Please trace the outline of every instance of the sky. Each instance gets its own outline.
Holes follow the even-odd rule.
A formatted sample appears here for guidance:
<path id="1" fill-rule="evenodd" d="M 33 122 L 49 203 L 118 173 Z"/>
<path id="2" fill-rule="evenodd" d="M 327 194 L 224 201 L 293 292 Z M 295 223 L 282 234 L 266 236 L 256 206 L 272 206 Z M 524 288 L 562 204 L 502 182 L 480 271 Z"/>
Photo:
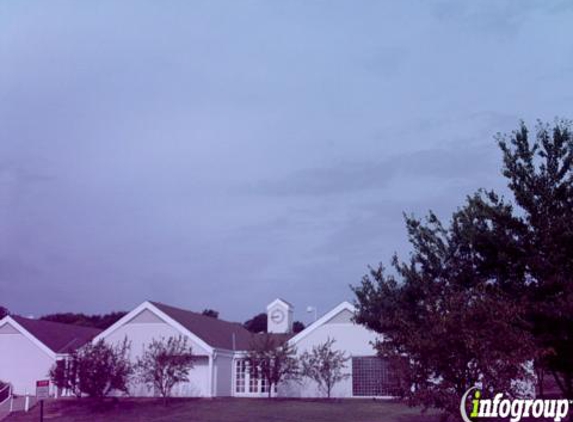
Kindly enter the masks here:
<path id="1" fill-rule="evenodd" d="M 262 311 L 277 296 L 295 305 L 295 318 L 308 323 L 313 317 L 305 309 L 313 305 L 321 315 L 340 302 L 354 299 L 349 286 L 358 284 L 370 265 L 388 264 L 393 253 L 409 255 L 403 213 L 422 217 L 432 209 L 446 222 L 467 195 L 482 187 L 504 192 L 505 182 L 500 174 L 500 155 L 493 136 L 517 129 L 521 118 L 533 128 L 537 119 L 573 118 L 573 3 L 569 1 L 490 0 L 358 1 L 313 0 L 271 1 L 231 0 L 179 1 L 30 1 L 4 0 L 0 2 L 0 303 L 15 313 L 37 316 L 62 311 L 96 313 L 131 309 L 146 299 L 198 311 L 213 307 L 225 319 L 243 321 Z"/>

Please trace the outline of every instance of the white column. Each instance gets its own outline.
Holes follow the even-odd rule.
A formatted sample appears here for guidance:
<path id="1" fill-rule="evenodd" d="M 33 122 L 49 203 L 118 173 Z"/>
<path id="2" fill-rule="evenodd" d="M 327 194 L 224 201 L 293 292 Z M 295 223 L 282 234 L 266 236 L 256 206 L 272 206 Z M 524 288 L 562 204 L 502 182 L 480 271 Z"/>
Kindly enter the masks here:
<path id="1" fill-rule="evenodd" d="M 231 395 L 233 398 L 236 394 L 236 359 L 234 355 L 231 360 Z"/>
<path id="2" fill-rule="evenodd" d="M 209 376 L 208 383 L 208 397 L 213 397 L 213 389 L 212 391 L 213 383 L 213 356 L 209 354 L 208 361 L 208 372 Z"/>
<path id="3" fill-rule="evenodd" d="M 213 354 L 213 372 L 212 377 L 213 381 L 212 386 L 212 397 L 216 397 L 217 395 L 217 386 L 218 382 L 217 378 L 218 374 L 217 359 L 217 353 L 216 350 Z"/>

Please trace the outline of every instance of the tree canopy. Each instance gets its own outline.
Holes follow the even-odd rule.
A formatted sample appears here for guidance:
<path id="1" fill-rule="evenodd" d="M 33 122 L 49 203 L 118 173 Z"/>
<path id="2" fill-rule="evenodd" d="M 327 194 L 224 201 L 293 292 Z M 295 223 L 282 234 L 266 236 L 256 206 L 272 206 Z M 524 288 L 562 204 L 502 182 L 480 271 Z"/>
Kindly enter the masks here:
<path id="1" fill-rule="evenodd" d="M 213 318 L 218 319 L 219 315 L 219 312 L 212 309 L 205 309 L 202 311 L 202 315 L 208 316 Z"/>
<path id="2" fill-rule="evenodd" d="M 503 158 L 502 173 L 507 180 L 512 199 L 506 199 L 492 191 L 481 190 L 470 196 L 445 226 L 431 211 L 425 220 L 406 215 L 406 225 L 412 252 L 407 261 L 395 256 L 392 261 L 392 272 L 386 271 L 381 265 L 372 269 L 354 289 L 358 306 L 357 320 L 384 335 L 385 341 L 377 345 L 381 354 L 392 359 L 399 366 L 405 384 L 404 393 L 414 403 L 441 408 L 455 413 L 462 393 L 478 382 L 493 390 L 511 392 L 519 385 L 511 381 L 528 377 L 527 362 L 535 361 L 536 367 L 551 371 L 566 397 L 573 398 L 573 247 L 573 142 L 569 122 L 557 121 L 553 127 L 540 123 L 532 140 L 525 124 L 509 135 L 499 135 L 497 139 Z"/>
<path id="3" fill-rule="evenodd" d="M 83 326 L 97 328 L 102 330 L 107 328 L 127 314 L 126 312 L 122 311 L 114 312 L 101 315 L 88 315 L 81 313 L 58 313 L 45 315 L 39 318 L 42 320 Z"/>
<path id="4" fill-rule="evenodd" d="M 72 353 L 68 359 L 58 360 L 50 370 L 50 378 L 55 385 L 62 389 L 66 389 L 79 397 L 83 394 L 93 398 L 102 399 L 115 391 L 129 394 L 128 388 L 130 378 L 133 373 L 133 366 L 129 360 L 130 344 L 126 338 L 121 344 L 110 345 L 101 340 L 95 343 L 88 343 Z"/>
<path id="5" fill-rule="evenodd" d="M 253 333 L 263 333 L 267 332 L 268 318 L 266 313 L 261 313 L 256 315 L 252 318 L 246 321 L 243 325 L 246 329 Z M 305 324 L 300 321 L 294 321 L 292 328 L 293 333 L 297 333 L 305 329 Z"/>
<path id="6" fill-rule="evenodd" d="M 304 330 L 306 328 L 305 324 L 300 321 L 294 321 L 293 324 L 292 330 L 295 334 L 300 332 Z"/>
<path id="7" fill-rule="evenodd" d="M 248 320 L 243 324 L 246 329 L 253 333 L 258 333 L 267 332 L 267 313 L 261 313 L 256 315 L 252 318 Z"/>

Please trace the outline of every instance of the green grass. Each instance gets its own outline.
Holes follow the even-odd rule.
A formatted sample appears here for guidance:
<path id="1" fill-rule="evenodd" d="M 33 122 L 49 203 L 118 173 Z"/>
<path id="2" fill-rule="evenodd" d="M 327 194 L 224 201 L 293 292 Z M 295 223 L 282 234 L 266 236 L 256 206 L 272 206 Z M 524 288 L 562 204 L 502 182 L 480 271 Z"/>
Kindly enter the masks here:
<path id="1" fill-rule="evenodd" d="M 160 401 L 153 399 L 121 399 L 115 403 L 108 401 L 98 410 L 90 400 L 62 399 L 45 403 L 44 420 L 63 422 L 215 422 L 432 422 L 439 422 L 439 417 L 434 414 L 421 415 L 419 409 L 412 409 L 400 403 L 380 400 L 298 400 L 277 399 L 279 400 L 223 398 L 219 399 L 173 399 L 166 408 Z M 29 412 L 11 415 L 5 422 L 35 422 L 39 420 L 39 405 Z"/>

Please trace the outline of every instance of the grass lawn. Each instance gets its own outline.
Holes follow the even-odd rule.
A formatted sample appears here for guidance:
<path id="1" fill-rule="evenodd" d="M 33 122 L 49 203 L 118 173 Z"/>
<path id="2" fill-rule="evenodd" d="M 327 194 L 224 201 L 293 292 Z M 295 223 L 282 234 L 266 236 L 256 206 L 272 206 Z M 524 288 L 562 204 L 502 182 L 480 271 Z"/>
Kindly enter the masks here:
<path id="1" fill-rule="evenodd" d="M 122 399 L 115 403 L 106 403 L 104 409 L 96 410 L 90 400 L 63 399 L 45 403 L 44 421 L 73 422 L 164 422 L 172 421 L 183 422 L 378 422 L 439 422 L 439 416 L 429 414 L 421 415 L 419 410 L 409 408 L 401 403 L 379 400 L 338 400 L 329 402 L 321 400 L 293 400 L 281 399 L 277 400 L 220 398 L 222 399 L 174 399 L 166 408 L 160 401 L 152 399 Z M 12 414 L 5 422 L 39 422 L 39 405 L 27 413 Z"/>

